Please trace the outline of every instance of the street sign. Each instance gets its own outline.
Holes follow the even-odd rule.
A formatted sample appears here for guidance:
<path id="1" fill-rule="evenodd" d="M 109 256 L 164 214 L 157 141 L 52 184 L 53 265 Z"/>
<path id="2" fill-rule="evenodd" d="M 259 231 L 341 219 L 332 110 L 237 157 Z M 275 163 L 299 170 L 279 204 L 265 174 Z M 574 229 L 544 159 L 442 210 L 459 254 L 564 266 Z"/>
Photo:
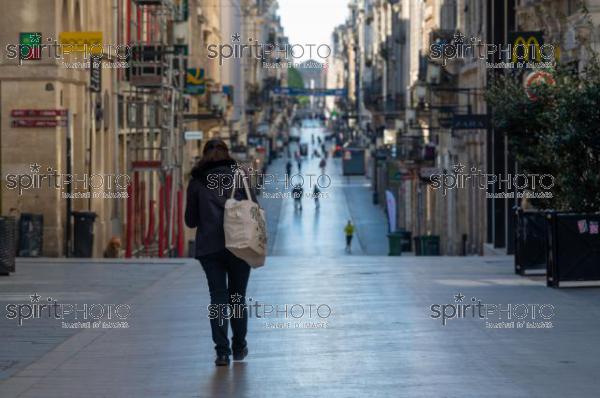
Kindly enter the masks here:
<path id="1" fill-rule="evenodd" d="M 101 72 L 102 68 L 101 59 L 103 59 L 99 56 L 91 56 L 90 59 L 90 90 L 93 92 L 101 92 Z"/>
<path id="2" fill-rule="evenodd" d="M 63 109 L 15 109 L 11 110 L 11 117 L 58 117 L 67 116 L 67 110 Z"/>
<path id="3" fill-rule="evenodd" d="M 12 121 L 12 128 L 45 128 L 62 127 L 66 126 L 66 120 L 30 119 L 20 119 Z"/>
<path id="4" fill-rule="evenodd" d="M 198 140 L 202 140 L 203 138 L 203 131 L 188 131 L 184 132 L 184 140 L 189 141 Z"/>
<path id="5" fill-rule="evenodd" d="M 466 114 L 460 115 L 454 114 L 452 121 L 452 129 L 457 130 L 482 129 L 488 129 L 488 114 Z"/>

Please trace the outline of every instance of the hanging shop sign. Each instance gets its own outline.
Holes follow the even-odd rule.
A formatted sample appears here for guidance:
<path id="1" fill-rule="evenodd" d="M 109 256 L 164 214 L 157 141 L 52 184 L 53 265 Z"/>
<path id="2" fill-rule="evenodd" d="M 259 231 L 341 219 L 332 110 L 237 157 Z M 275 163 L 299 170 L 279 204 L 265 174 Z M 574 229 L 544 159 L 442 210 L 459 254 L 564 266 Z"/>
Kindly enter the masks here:
<path id="1" fill-rule="evenodd" d="M 201 95 L 205 93 L 206 86 L 205 77 L 205 72 L 203 68 L 188 68 L 186 71 L 186 76 L 185 93 L 195 95 Z"/>
<path id="2" fill-rule="evenodd" d="M 19 43 L 20 59 L 27 60 L 41 60 L 41 48 L 42 36 L 41 32 L 19 32 Z"/>
<path id="3" fill-rule="evenodd" d="M 90 60 L 90 90 L 93 92 L 101 92 L 101 70 L 102 72 L 101 57 L 99 56 L 92 56 Z"/>
<path id="4" fill-rule="evenodd" d="M 102 55 L 103 51 L 103 35 L 101 31 L 88 31 L 84 32 L 61 32 L 59 35 L 59 40 L 63 53 L 71 53 L 82 52 L 85 54 L 98 55 Z"/>

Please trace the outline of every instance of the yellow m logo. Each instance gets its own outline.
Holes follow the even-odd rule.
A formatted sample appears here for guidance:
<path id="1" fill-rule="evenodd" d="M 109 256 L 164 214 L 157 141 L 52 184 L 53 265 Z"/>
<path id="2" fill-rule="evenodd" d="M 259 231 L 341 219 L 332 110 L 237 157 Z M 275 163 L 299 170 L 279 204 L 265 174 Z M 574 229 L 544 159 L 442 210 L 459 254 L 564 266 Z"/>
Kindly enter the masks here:
<path id="1" fill-rule="evenodd" d="M 532 44 L 534 49 L 535 57 L 535 61 L 540 62 L 541 58 L 541 54 L 540 45 L 538 41 L 534 36 L 530 36 L 527 41 L 521 35 L 513 42 L 512 53 L 512 62 L 514 63 L 518 61 L 518 56 L 517 51 L 520 45 L 523 47 L 523 54 L 521 60 L 526 61 L 530 61 L 531 57 L 531 52 Z"/>

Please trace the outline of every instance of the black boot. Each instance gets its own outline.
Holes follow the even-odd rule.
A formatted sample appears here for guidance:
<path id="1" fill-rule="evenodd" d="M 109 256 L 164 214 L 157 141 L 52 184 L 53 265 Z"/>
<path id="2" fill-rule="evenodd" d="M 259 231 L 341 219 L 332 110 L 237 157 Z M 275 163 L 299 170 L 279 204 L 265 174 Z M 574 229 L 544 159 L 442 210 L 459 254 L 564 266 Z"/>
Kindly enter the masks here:
<path id="1" fill-rule="evenodd" d="M 248 349 L 249 348 L 245 347 L 240 351 L 236 352 L 235 350 L 233 353 L 233 360 L 236 361 L 242 361 L 248 354 Z"/>
<path id="2" fill-rule="evenodd" d="M 228 366 L 230 363 L 229 355 L 225 354 L 217 354 L 217 356 L 215 360 L 215 365 L 218 366 Z"/>

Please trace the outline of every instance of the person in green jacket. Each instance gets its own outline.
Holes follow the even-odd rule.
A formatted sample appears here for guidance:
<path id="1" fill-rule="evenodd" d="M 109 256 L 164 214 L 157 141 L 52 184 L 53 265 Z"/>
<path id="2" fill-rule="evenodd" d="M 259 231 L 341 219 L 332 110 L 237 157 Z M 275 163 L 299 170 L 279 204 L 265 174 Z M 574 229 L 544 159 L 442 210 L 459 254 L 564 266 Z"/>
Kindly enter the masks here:
<path id="1" fill-rule="evenodd" d="M 345 249 L 347 253 L 351 253 L 351 244 L 355 228 L 350 219 L 348 221 L 345 227 L 344 226 L 344 230 L 346 237 L 346 249 Z"/>

